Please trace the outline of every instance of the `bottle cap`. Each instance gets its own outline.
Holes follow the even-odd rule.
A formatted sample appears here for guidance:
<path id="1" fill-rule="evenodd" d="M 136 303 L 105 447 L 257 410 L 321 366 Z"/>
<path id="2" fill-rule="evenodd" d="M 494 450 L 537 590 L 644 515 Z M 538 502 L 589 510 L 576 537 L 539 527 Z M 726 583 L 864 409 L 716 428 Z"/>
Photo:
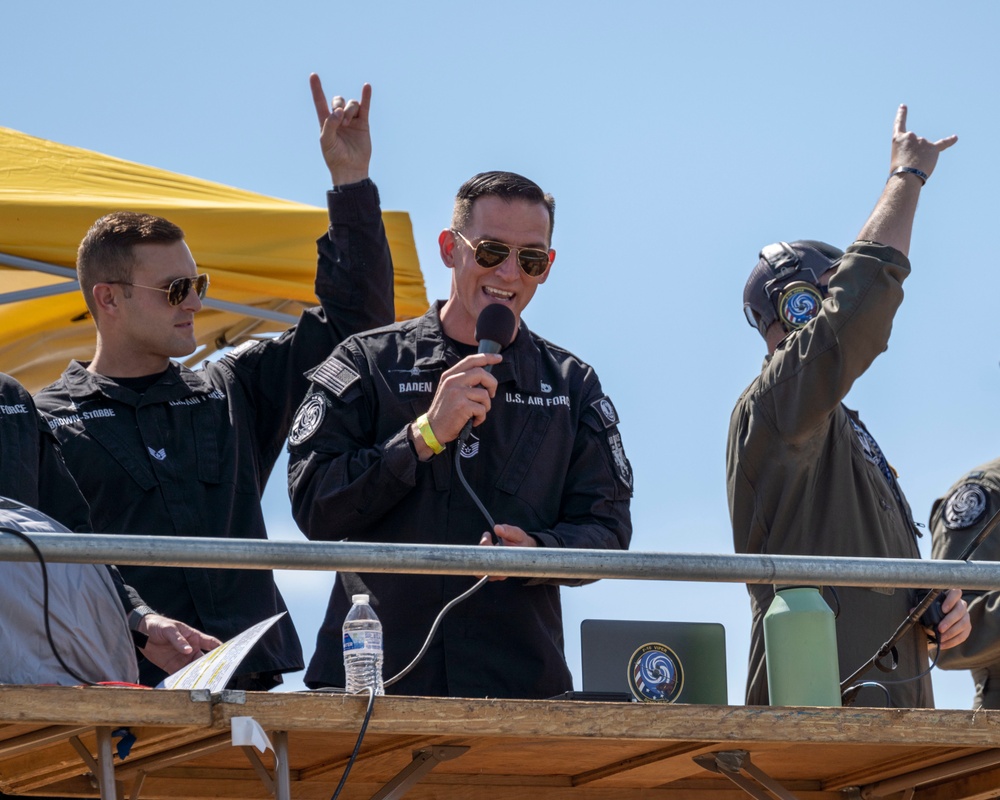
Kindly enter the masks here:
<path id="1" fill-rule="evenodd" d="M 357 604 L 369 604 L 369 594 L 356 594 L 352 596 L 352 603 Z"/>

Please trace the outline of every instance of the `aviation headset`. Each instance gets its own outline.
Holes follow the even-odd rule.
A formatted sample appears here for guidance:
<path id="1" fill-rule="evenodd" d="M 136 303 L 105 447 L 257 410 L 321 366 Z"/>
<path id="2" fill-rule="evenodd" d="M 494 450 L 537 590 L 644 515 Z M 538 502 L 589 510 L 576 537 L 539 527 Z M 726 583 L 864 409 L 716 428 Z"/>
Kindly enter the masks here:
<path id="1" fill-rule="evenodd" d="M 768 327 L 776 320 L 780 321 L 784 330 L 788 332 L 801 328 L 818 314 L 828 290 L 820 284 L 820 276 L 835 265 L 843 255 L 842 251 L 828 244 L 812 240 L 779 242 L 765 246 L 759 253 L 759 259 L 748 280 L 744 292 L 744 311 L 749 324 L 765 336 Z"/>

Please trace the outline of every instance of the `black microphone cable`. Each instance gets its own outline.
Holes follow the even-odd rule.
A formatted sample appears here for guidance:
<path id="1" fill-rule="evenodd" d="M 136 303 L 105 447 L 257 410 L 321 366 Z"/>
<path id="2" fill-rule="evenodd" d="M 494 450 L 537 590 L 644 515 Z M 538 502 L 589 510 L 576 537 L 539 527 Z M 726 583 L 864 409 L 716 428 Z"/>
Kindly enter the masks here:
<path id="1" fill-rule="evenodd" d="M 364 736 L 372 714 L 374 704 L 375 692 L 375 676 L 373 676 L 372 684 L 367 687 L 369 694 L 369 698 L 365 715 L 355 746 L 339 782 L 330 800 L 337 800 L 344 786 L 359 753 Z"/>
<path id="2" fill-rule="evenodd" d="M 90 686 L 100 685 L 81 676 L 72 669 L 63 659 L 55 645 L 50 626 L 49 591 L 47 568 L 43 554 L 31 538 L 23 532 L 6 526 L 0 526 L 0 532 L 11 534 L 25 542 L 33 552 L 41 568 L 43 593 L 43 618 L 46 637 L 52 653 L 60 665 L 69 675 L 82 684 Z"/>
<path id="3" fill-rule="evenodd" d="M 477 320 L 476 337 L 480 342 L 480 352 L 496 353 L 513 338 L 516 321 L 510 309 L 500 304 L 492 304 L 484 309 Z M 392 677 L 383 681 L 384 688 L 393 685 L 412 671 L 426 654 L 444 616 L 453 608 L 479 590 L 491 577 L 485 574 L 471 587 L 447 603 L 436 616 L 421 647 L 410 663 Z M 460 482 L 488 522 L 490 534 L 494 545 L 499 543 L 493 518 L 464 476 L 461 466 L 461 451 L 471 431 L 472 423 L 471 418 L 464 426 L 455 444 L 454 466 Z M 358 754 L 373 710 L 377 677 L 373 675 L 372 683 L 368 688 L 369 700 L 366 712 L 354 750 L 331 800 L 336 800 L 340 794 Z"/>
<path id="4" fill-rule="evenodd" d="M 928 591 L 898 627 L 890 638 L 882 644 L 878 651 L 853 673 L 841 682 L 843 704 L 848 706 L 853 697 L 847 698 L 847 686 L 854 688 L 853 683 L 873 666 L 889 673 L 897 667 L 895 662 L 887 669 L 881 666 L 881 660 L 888 655 L 895 657 L 895 645 L 919 623 L 924 615 L 936 604 L 940 611 L 940 597 L 945 591 L 941 589 L 933 589 Z M 985 539 L 993 533 L 1000 525 L 1000 510 L 997 510 L 980 531 L 967 545 L 957 560 L 968 562 Z M 885 682 L 904 683 L 925 676 L 938 660 L 937 654 L 930 668 L 913 678 Z M 936 620 L 933 625 L 936 631 Z"/>
<path id="5" fill-rule="evenodd" d="M 878 680 L 861 681 L 842 690 L 842 703 L 845 708 L 851 706 L 859 692 L 865 688 L 878 688 L 884 693 L 887 708 L 892 708 L 891 696 L 886 684 L 903 684 L 919 680 L 931 673 L 936 666 L 940 656 L 940 647 L 935 647 L 935 653 L 927 669 L 909 678 L 891 679 L 887 678 Z M 938 644 L 936 632 L 930 637 L 933 643 Z"/>
<path id="6" fill-rule="evenodd" d="M 516 327 L 516 319 L 510 308 L 500 303 L 494 303 L 483 308 L 477 319 L 475 333 L 480 353 L 497 353 L 512 341 Z M 490 579 L 486 574 L 467 590 L 454 598 L 445 605 L 433 621 L 429 632 L 416 656 L 396 675 L 384 682 L 384 686 L 391 686 L 411 671 L 426 653 L 443 617 L 455 606 L 475 593 Z M 461 452 L 471 432 L 473 421 L 470 417 L 463 427 L 455 443 L 454 468 L 461 484 L 487 521 L 493 544 L 497 545 L 500 541 L 494 530 L 496 526 L 493 518 L 464 476 L 461 465 Z M 491 368 L 486 366 L 488 373 Z"/>
<path id="7" fill-rule="evenodd" d="M 383 682 L 385 686 L 393 685 L 414 669 L 426 653 L 443 618 L 452 608 L 465 600 L 480 589 L 489 579 L 490 575 L 484 575 L 473 586 L 454 598 L 445 605 L 435 618 L 422 646 L 410 663 L 394 676 Z M 496 544 L 495 522 L 487 509 L 465 478 L 461 465 L 461 454 L 462 446 L 461 442 L 456 442 L 454 458 L 454 466 L 460 482 L 488 522 L 490 534 Z"/>
<path id="8" fill-rule="evenodd" d="M 415 668 L 425 655 L 445 615 L 454 607 L 475 593 L 488 581 L 490 576 L 485 575 L 466 591 L 449 601 L 436 616 L 420 649 L 408 665 L 395 675 L 383 682 L 384 687 L 388 687 L 396 683 Z M 331 800 L 337 800 L 359 753 L 374 708 L 376 676 L 372 675 L 372 684 L 367 687 L 369 698 L 365 714 L 355 746 Z M 468 483 L 462 471 L 460 464 L 462 444 L 456 441 L 455 454 L 455 468 L 461 483 L 489 523 L 491 534 L 495 526 L 494 520 L 478 496 Z M 317 691 L 337 691 L 334 689 L 321 689 Z"/>

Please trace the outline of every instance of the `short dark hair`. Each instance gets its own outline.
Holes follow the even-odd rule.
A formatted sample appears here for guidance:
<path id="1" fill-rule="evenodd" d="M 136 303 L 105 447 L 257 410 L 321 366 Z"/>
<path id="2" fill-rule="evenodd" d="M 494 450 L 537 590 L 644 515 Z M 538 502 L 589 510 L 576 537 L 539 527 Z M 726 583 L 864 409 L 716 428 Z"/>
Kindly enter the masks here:
<path id="1" fill-rule="evenodd" d="M 185 239 L 182 229 L 165 219 L 153 215 L 128 211 L 117 211 L 106 215 L 94 222 L 80 244 L 77 255 L 77 273 L 85 301 L 93 316 L 95 312 L 92 290 L 97 283 L 106 282 L 128 283 L 132 281 L 135 262 L 134 247 L 140 244 L 169 244 Z"/>
<path id="2" fill-rule="evenodd" d="M 516 200 L 545 204 L 549 214 L 549 237 L 551 241 L 554 224 L 555 201 L 552 195 L 543 191 L 535 182 L 515 173 L 503 171 L 490 171 L 477 174 L 465 182 L 459 189 L 455 199 L 452 221 L 452 227 L 457 230 L 461 230 L 468 224 L 475 200 L 485 196 L 495 196 L 509 202 Z"/>

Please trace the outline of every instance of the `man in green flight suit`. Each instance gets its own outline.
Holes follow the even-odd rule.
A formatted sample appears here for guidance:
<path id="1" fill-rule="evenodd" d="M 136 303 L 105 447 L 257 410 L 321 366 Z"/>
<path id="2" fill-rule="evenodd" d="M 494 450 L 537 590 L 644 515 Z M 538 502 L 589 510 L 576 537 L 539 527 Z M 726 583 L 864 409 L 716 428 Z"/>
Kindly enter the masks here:
<path id="1" fill-rule="evenodd" d="M 740 397 L 732 414 L 727 447 L 727 491 L 737 553 L 863 557 L 919 558 L 912 514 L 891 467 L 856 413 L 842 404 L 852 385 L 887 346 L 894 315 L 903 298 L 902 283 L 911 270 L 907 256 L 919 193 L 935 166 L 939 153 L 956 142 L 954 135 L 932 143 L 906 130 L 906 106 L 899 107 L 894 127 L 889 178 L 876 205 L 855 242 L 844 252 L 817 241 L 781 242 L 764 248 L 744 290 L 744 312 L 766 341 L 769 350 L 760 374 Z M 848 676 L 875 654 L 916 604 L 911 590 L 838 587 L 837 636 L 841 678 Z M 866 688 L 855 698 L 858 705 L 932 707 L 933 695 L 928 670 L 928 635 L 918 626 L 898 644 L 899 666 L 883 688 Z M 775 594 L 771 585 L 748 585 L 753 613 L 747 704 L 767 704 L 768 694 L 762 620 Z M 942 604 L 945 615 L 938 628 L 941 648 L 955 646 L 969 635 L 970 621 L 959 590 L 950 590 Z"/>

